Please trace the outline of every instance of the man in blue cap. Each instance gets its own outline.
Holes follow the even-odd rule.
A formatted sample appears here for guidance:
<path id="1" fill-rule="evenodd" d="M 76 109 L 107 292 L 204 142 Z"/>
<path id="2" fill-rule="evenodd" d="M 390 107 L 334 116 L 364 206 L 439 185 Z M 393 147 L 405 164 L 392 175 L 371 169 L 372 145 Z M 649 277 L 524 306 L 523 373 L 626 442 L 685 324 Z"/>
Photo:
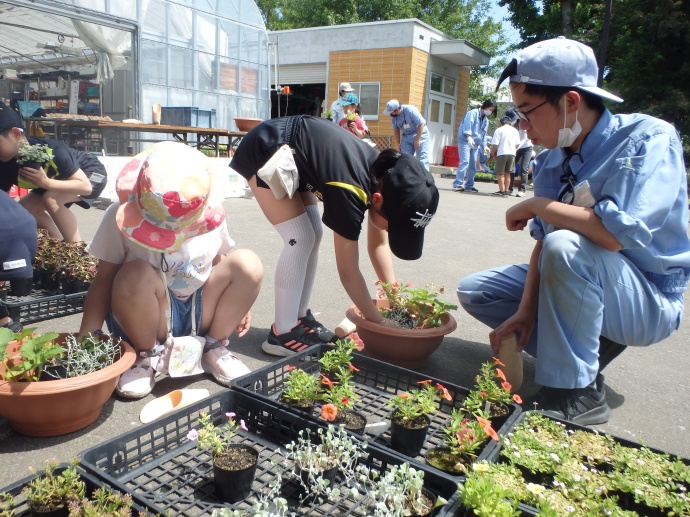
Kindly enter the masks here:
<path id="1" fill-rule="evenodd" d="M 538 156 L 534 168 L 534 196 L 506 210 L 506 226 L 511 232 L 528 228 L 537 241 L 528 264 L 509 265 L 473 274 L 461 280 L 457 290 L 461 304 L 471 315 L 495 329 L 489 335 L 492 349 L 497 352 L 504 338 L 518 333 L 518 347 L 536 357 L 535 381 L 544 387 L 524 405 L 581 425 L 605 424 L 610 417 L 601 370 L 627 346 L 646 346 L 661 341 L 678 328 L 684 309 L 683 297 L 690 274 L 690 240 L 688 236 L 688 199 L 681 140 L 672 125 L 644 114 L 612 115 L 605 107 L 601 99 L 622 103 L 622 99 L 597 87 L 598 66 L 592 49 L 574 40 L 559 38 L 536 43 L 521 51 L 504 70 L 497 85 L 508 79 L 520 125 L 532 142 L 548 149 Z"/>
<path id="2" fill-rule="evenodd" d="M 429 133 L 426 126 L 426 122 L 417 108 L 411 105 L 401 105 L 398 100 L 393 99 L 388 102 L 384 111 L 384 115 L 390 115 L 396 141 L 401 152 L 415 156 L 428 172 L 429 169 Z"/>

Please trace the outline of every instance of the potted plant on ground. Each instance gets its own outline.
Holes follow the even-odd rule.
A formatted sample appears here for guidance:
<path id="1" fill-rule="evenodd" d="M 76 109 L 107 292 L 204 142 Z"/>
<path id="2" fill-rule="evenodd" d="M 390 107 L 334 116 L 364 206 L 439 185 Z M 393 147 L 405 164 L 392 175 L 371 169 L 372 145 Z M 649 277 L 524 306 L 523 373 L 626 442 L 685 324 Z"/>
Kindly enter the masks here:
<path id="1" fill-rule="evenodd" d="M 391 416 L 391 447 L 402 454 L 413 457 L 418 455 L 423 447 L 430 424 L 429 415 L 434 413 L 439 409 L 438 402 L 442 397 L 451 402 L 452 397 L 446 388 L 439 383 L 434 385 L 430 379 L 418 382 L 422 387 L 405 392 L 399 393 L 389 401 L 388 406 L 393 409 Z"/>
<path id="2" fill-rule="evenodd" d="M 133 502 L 131 494 L 122 494 L 104 486 L 94 489 L 90 499 L 74 500 L 68 504 L 69 517 L 104 517 L 108 516 L 119 517 L 128 517 L 132 515 L 132 510 Z"/>
<path id="3" fill-rule="evenodd" d="M 216 495 L 221 499 L 228 502 L 235 502 L 245 499 L 251 492 L 252 483 L 256 472 L 260 452 L 255 448 L 245 444 L 233 443 L 237 428 L 248 431 L 243 419 L 239 425 L 235 422 L 236 413 L 229 412 L 224 415 L 229 419 L 226 424 L 216 426 L 209 413 L 201 412 L 199 419 L 199 429 L 192 429 L 186 437 L 191 441 L 196 441 L 199 449 L 210 449 L 212 458 L 214 480 L 216 488 Z"/>
<path id="4" fill-rule="evenodd" d="M 26 167 L 36 169 L 42 167 L 55 169 L 55 174 L 57 173 L 57 169 L 53 159 L 53 150 L 46 145 L 40 144 L 30 144 L 27 142 L 19 148 L 16 160 L 19 167 Z M 17 183 L 19 187 L 30 189 L 38 188 L 37 186 L 19 177 Z M 47 175 L 50 170 L 46 170 Z"/>
<path id="5" fill-rule="evenodd" d="M 113 348 L 112 343 L 103 347 L 94 347 L 95 356 L 87 356 L 85 361 L 93 366 L 96 370 L 62 379 L 50 380 L 39 380 L 41 371 L 49 361 L 47 356 L 58 357 L 58 344 L 64 354 L 68 334 L 48 334 L 48 338 L 34 333 L 34 329 L 25 329 L 22 333 L 14 334 L 8 329 L 0 328 L 0 350 L 3 358 L 0 362 L 0 379 L 12 382 L 0 382 L 0 414 L 7 418 L 17 432 L 31 436 L 53 436 L 67 433 L 86 427 L 98 418 L 103 406 L 113 392 L 119 376 L 131 367 L 135 359 L 135 352 L 124 340 L 114 345 L 116 349 L 112 364 L 107 365 L 98 359 L 104 348 Z M 69 367 L 76 360 L 76 355 L 69 355 L 62 360 Z M 72 346 L 73 352 L 85 353 L 81 346 Z M 110 342 L 109 336 L 101 336 L 97 340 Z M 87 372 L 82 367 L 81 372 Z"/>
<path id="6" fill-rule="evenodd" d="M 445 335 L 455 330 L 457 323 L 450 314 L 450 310 L 457 309 L 457 306 L 440 300 L 437 295 L 443 293 L 444 289 L 431 286 L 427 289 L 413 287 L 409 284 L 390 284 L 379 281 L 378 299 L 373 300 L 388 322 L 393 322 L 391 326 L 371 322 L 364 319 L 356 307 L 350 307 L 346 312 L 346 317 L 356 325 L 358 334 L 365 344 L 365 350 L 373 357 L 405 368 L 417 368 L 422 366 L 430 354 L 434 352 L 440 345 Z"/>
<path id="7" fill-rule="evenodd" d="M 285 367 L 289 372 L 285 379 L 282 392 L 279 398 L 280 402 L 303 411 L 311 411 L 318 396 L 320 385 L 320 379 L 295 366 L 289 365 Z"/>
<path id="8" fill-rule="evenodd" d="M 330 379 L 334 379 L 338 377 L 342 369 L 353 369 L 352 363 L 354 350 L 357 350 L 357 344 L 353 339 L 347 338 L 340 338 L 335 344 L 335 348 L 331 350 L 326 351 L 319 360 L 322 375 Z"/>
<path id="9" fill-rule="evenodd" d="M 464 474 L 468 468 L 477 458 L 481 450 L 485 445 L 489 438 L 498 441 L 499 437 L 488 420 L 477 416 L 467 416 L 460 409 L 454 408 L 451 412 L 449 424 L 443 430 L 445 437 L 445 445 L 431 449 L 427 452 L 426 459 L 429 464 L 438 469 L 454 475 Z"/>
<path id="10" fill-rule="evenodd" d="M 3 491 L 0 495 L 0 517 L 13 517 L 14 512 L 12 508 L 14 505 L 14 497 L 10 494 Z"/>
<path id="11" fill-rule="evenodd" d="M 32 480 L 23 490 L 30 508 L 34 516 L 40 515 L 49 516 L 66 515 L 66 511 L 69 504 L 74 501 L 81 501 L 84 497 L 86 488 L 76 469 L 77 460 L 59 474 L 54 474 L 59 464 L 52 459 L 46 466 L 45 471 Z"/>

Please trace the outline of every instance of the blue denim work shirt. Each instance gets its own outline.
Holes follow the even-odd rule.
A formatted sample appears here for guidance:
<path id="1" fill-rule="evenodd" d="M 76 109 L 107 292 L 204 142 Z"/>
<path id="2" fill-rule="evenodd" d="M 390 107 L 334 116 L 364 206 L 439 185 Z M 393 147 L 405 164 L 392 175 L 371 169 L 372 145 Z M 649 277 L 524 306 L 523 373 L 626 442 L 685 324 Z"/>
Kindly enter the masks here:
<path id="1" fill-rule="evenodd" d="M 401 139 L 416 138 L 418 125 L 427 123 L 417 108 L 411 105 L 401 105 L 401 112 L 399 115 L 391 117 L 392 129 L 397 129 L 401 131 Z M 428 136 L 428 130 L 425 125 L 421 138 Z"/>
<path id="2" fill-rule="evenodd" d="M 665 293 L 684 293 L 690 273 L 690 240 L 688 236 L 688 202 L 686 176 L 679 135 L 673 126 L 661 120 L 642 114 L 613 115 L 606 109 L 592 131 L 586 137 L 579 151 L 570 158 L 570 167 L 576 178 L 576 185 L 587 180 L 596 204 L 592 208 L 607 229 L 622 245 L 621 251 L 649 280 Z M 564 184 L 560 180 L 567 155 L 563 149 L 553 149 L 539 153 L 534 168 L 534 195 L 556 200 Z M 536 216 L 530 223 L 530 234 L 537 240 L 558 229 Z"/>
<path id="3" fill-rule="evenodd" d="M 488 128 L 488 117 L 482 115 L 480 107 L 469 111 L 465 114 L 458 130 L 457 138 L 459 143 L 465 143 L 467 139 L 467 136 L 471 136 L 475 143 L 474 147 L 476 148 L 481 147 L 485 139 Z"/>

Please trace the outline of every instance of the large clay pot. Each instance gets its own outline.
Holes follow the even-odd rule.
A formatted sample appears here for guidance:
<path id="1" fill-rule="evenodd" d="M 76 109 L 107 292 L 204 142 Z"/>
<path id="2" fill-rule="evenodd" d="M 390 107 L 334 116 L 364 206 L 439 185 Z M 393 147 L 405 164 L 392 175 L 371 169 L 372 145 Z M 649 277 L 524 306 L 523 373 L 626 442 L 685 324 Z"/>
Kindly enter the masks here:
<path id="1" fill-rule="evenodd" d="M 129 344 L 122 341 L 122 355 L 114 364 L 93 373 L 68 379 L 32 382 L 16 382 L 0 381 L 0 414 L 8 419 L 15 431 L 28 436 L 56 436 L 72 432 L 83 428 L 94 422 L 100 414 L 102 408 L 113 392 L 120 375 L 130 368 L 137 356 Z M 60 334 L 56 342 L 62 343 L 68 334 Z M 4 365 L 0 364 L 0 369 L 4 369 Z"/>
<path id="2" fill-rule="evenodd" d="M 263 121 L 263 119 L 257 118 L 247 118 L 235 117 L 234 120 L 239 131 L 245 132 L 249 131 L 255 127 Z"/>
<path id="3" fill-rule="evenodd" d="M 346 312 L 346 317 L 357 326 L 357 333 L 364 343 L 366 352 L 372 357 L 405 368 L 418 368 L 424 365 L 427 359 L 440 345 L 445 335 L 454 331 L 457 327 L 456 320 L 450 315 L 442 316 L 442 325 L 438 327 L 425 329 L 415 329 L 393 328 L 371 322 L 363 318 L 361 312 L 353 305 Z M 389 301 L 376 299 L 373 300 L 378 308 L 389 307 Z"/>

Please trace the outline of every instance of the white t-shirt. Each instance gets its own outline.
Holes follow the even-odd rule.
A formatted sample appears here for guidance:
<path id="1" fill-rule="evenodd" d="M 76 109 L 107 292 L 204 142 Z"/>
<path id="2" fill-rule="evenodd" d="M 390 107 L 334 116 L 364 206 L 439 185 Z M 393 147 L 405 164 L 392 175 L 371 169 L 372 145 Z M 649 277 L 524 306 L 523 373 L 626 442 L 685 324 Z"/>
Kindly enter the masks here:
<path id="1" fill-rule="evenodd" d="M 520 141 L 519 134 L 517 129 L 509 124 L 505 124 L 495 130 L 492 139 L 491 144 L 492 146 L 497 145 L 497 156 L 507 155 L 511 155 L 515 156 L 518 145 L 519 147 Z"/>
<path id="2" fill-rule="evenodd" d="M 121 264 L 135 260 L 144 260 L 157 270 L 161 269 L 162 255 L 167 265 L 166 279 L 168 288 L 178 300 L 185 300 L 201 287 L 208 280 L 212 267 L 212 262 L 217 255 L 229 252 L 236 245 L 228 233 L 226 221 L 208 233 L 186 240 L 178 251 L 171 253 L 156 252 L 137 244 L 122 233 L 116 225 L 116 213 L 119 206 L 119 201 L 109 206 L 92 241 L 87 248 L 87 252 L 100 259 L 115 264 Z"/>

